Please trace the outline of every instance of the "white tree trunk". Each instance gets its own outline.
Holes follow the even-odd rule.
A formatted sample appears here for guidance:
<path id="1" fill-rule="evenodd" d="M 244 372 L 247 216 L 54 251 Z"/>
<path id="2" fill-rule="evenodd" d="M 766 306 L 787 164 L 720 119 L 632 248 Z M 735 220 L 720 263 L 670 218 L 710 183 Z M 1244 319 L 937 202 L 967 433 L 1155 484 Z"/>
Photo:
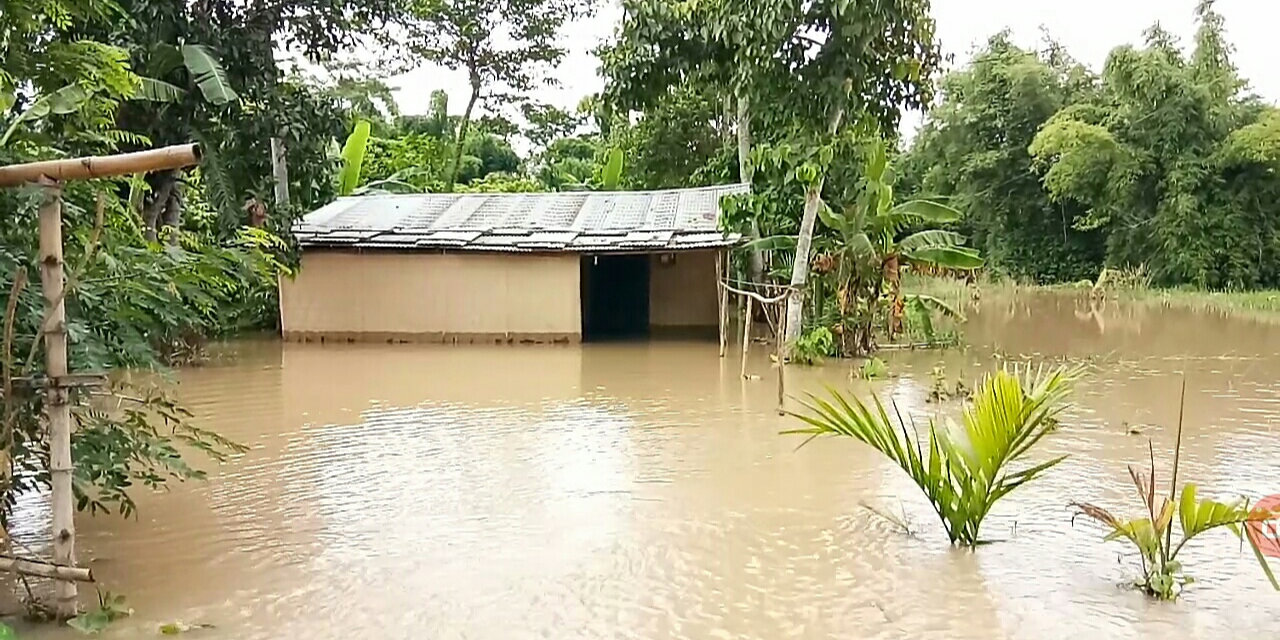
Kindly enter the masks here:
<path id="1" fill-rule="evenodd" d="M 815 180 L 806 191 L 804 209 L 798 237 L 784 324 L 784 358 L 789 359 L 795 344 L 802 330 L 804 291 L 808 276 L 811 248 L 818 211 L 822 203 L 821 195 L 825 180 L 825 173 Z M 844 107 L 836 107 L 832 113 L 829 132 L 832 137 L 837 133 L 844 116 Z"/>
<path id="2" fill-rule="evenodd" d="M 739 97 L 737 103 L 737 112 L 736 125 L 738 158 L 741 182 L 750 185 L 753 179 L 754 169 L 751 159 L 752 136 L 750 122 L 750 110 L 748 100 L 744 97 Z M 763 253 L 759 248 L 751 248 L 749 255 L 750 277 L 753 283 L 762 283 L 764 279 L 765 265 Z M 761 238 L 761 234 L 757 219 L 752 218 L 750 231 L 752 240 Z"/>
<path id="3" fill-rule="evenodd" d="M 273 137 L 270 141 L 270 149 L 274 187 L 274 201 L 278 212 L 289 204 L 289 183 L 287 167 L 287 152 L 283 138 Z"/>

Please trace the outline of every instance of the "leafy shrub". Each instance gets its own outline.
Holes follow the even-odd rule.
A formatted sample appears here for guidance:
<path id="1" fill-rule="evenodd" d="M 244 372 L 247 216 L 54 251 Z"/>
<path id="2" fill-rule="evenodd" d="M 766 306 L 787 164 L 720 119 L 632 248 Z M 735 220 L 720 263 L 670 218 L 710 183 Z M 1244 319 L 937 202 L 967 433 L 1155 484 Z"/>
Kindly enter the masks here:
<path id="1" fill-rule="evenodd" d="M 793 350 L 792 359 L 799 364 L 810 365 L 821 364 L 823 360 L 836 354 L 836 341 L 830 330 L 825 327 L 815 327 L 806 331 L 798 338 Z"/>

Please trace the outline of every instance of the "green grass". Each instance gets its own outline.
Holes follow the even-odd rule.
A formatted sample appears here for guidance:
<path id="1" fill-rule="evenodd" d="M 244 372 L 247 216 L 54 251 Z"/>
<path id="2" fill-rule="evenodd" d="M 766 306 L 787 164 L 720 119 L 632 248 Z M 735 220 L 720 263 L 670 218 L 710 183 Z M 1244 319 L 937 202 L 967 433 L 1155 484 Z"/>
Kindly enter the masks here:
<path id="1" fill-rule="evenodd" d="M 1209 313 L 1264 322 L 1280 322 L 1280 290 L 1216 292 L 1183 288 L 1167 289 L 1143 286 L 1106 287 L 1105 294 L 1109 301 L 1173 309 L 1185 309 L 1201 313 Z M 1033 285 L 1017 283 L 1011 280 L 979 280 L 976 286 L 969 286 L 962 281 L 953 279 L 907 276 L 904 280 L 904 291 L 935 296 L 961 309 L 976 297 L 1001 299 L 1022 294 L 1046 292 L 1085 297 L 1092 293 L 1092 287 L 1086 283 L 1054 285 Z"/>

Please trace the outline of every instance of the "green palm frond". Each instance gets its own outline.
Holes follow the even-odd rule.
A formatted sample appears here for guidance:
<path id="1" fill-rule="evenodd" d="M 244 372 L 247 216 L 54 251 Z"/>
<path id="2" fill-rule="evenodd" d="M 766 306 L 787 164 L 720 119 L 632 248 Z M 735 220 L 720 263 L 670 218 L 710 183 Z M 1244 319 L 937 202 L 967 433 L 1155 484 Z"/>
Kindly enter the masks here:
<path id="1" fill-rule="evenodd" d="M 207 200 L 211 207 L 219 213 L 219 217 L 226 221 L 235 221 L 230 226 L 237 227 L 241 216 L 241 206 L 233 180 L 225 165 L 220 146 L 199 132 L 192 132 L 192 139 L 199 144 L 202 152 L 202 161 L 199 169 Z"/>
<path id="2" fill-rule="evenodd" d="M 811 436 L 834 435 L 854 438 L 880 451 L 906 472 L 932 503 L 953 543 L 969 545 L 979 544 L 979 527 L 995 502 L 1064 460 L 1065 455 L 1018 471 L 1009 468 L 1052 430 L 1081 369 L 1028 370 L 1022 372 L 1006 369 L 984 376 L 959 426 L 949 421 L 930 423 L 926 448 L 915 428 L 899 416 L 895 425 L 877 396 L 870 407 L 857 398 L 849 398 L 835 390 L 829 390 L 827 399 L 810 395 L 805 413 L 792 413 L 810 427 L 786 432 Z"/>

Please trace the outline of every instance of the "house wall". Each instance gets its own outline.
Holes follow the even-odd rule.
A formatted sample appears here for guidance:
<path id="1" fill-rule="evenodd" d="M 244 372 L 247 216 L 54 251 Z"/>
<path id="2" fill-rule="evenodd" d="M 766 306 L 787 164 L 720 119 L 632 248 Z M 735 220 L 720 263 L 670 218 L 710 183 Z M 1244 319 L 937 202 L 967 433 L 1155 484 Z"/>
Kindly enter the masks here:
<path id="1" fill-rule="evenodd" d="M 581 335 L 579 257 L 575 255 L 484 254 L 439 254 L 310 250 L 303 255 L 301 268 L 294 279 L 281 279 L 282 326 L 286 339 L 539 342 L 578 341 Z"/>
<path id="2" fill-rule="evenodd" d="M 697 333 L 705 333 L 708 329 L 713 336 L 718 326 L 718 294 L 716 280 L 715 251 L 693 251 L 674 254 L 674 263 L 661 264 L 661 254 L 650 255 L 650 324 L 657 334 L 665 330 L 692 330 Z"/>

